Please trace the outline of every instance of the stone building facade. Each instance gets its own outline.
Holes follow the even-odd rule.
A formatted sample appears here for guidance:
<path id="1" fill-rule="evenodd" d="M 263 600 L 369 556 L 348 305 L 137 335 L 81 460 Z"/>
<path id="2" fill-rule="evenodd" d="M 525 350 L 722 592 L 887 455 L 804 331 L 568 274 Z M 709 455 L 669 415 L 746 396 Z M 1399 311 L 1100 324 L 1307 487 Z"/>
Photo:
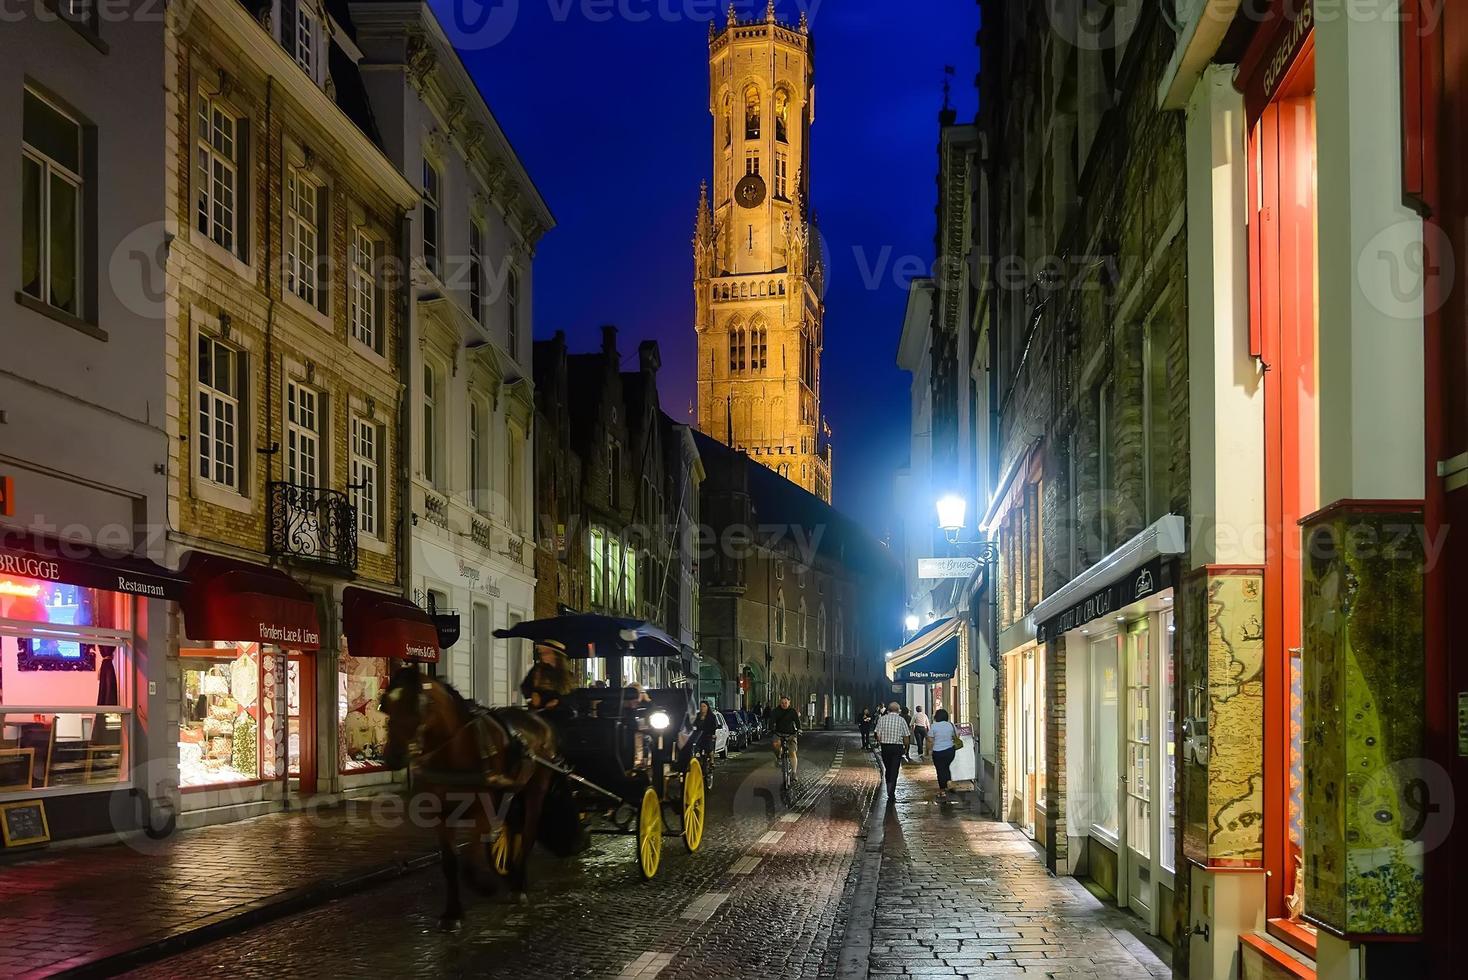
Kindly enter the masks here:
<path id="1" fill-rule="evenodd" d="M 1089 38 L 1092 22 L 1041 5 L 987 4 L 981 40 L 980 132 L 993 149 L 977 218 L 984 262 L 977 355 L 984 363 L 996 416 L 990 471 L 994 494 L 983 523 L 998 542 L 997 615 L 999 812 L 1037 836 L 1053 871 L 1089 876 L 1144 918 L 1150 930 L 1172 937 L 1172 859 L 1158 853 L 1172 846 L 1169 712 L 1176 709 L 1165 696 L 1173 662 L 1171 600 L 1189 494 L 1184 142 L 1181 120 L 1156 110 L 1155 92 L 1170 55 L 1172 30 L 1153 7 L 1106 19 L 1111 33 Z"/>
<path id="2" fill-rule="evenodd" d="M 537 392 L 537 507 L 542 516 L 541 545 L 549 554 L 540 562 L 535 606 L 538 617 L 586 611 L 642 620 L 664 629 L 684 646 L 683 657 L 666 661 L 628 658 L 620 667 L 621 677 L 602 677 L 603 661 L 587 661 L 585 682 L 626 680 L 657 688 L 683 682 L 695 669 L 697 638 L 690 615 L 697 509 L 686 502 L 703 477 L 698 453 L 690 451 L 687 428 L 675 425 L 661 410 L 656 379 L 662 363 L 656 341 L 639 344 L 636 370 L 623 371 L 615 326 L 604 326 L 600 351 L 569 354 L 563 332 L 534 345 Z"/>
<path id="3" fill-rule="evenodd" d="M 522 642 L 492 638 L 492 633 L 532 616 L 537 518 L 533 508 L 534 406 L 531 342 L 534 249 L 554 219 L 427 3 L 351 5 L 365 59 L 364 83 L 388 155 L 421 195 L 406 244 L 409 278 L 407 389 L 412 432 L 410 593 L 418 604 L 459 620 L 459 640 L 444 652 L 439 674 L 483 704 L 505 704 L 516 700 L 528 653 Z"/>
<path id="4" fill-rule="evenodd" d="M 824 268 L 809 211 L 809 139 L 814 116 L 813 42 L 805 18 L 795 27 L 779 22 L 772 1 L 763 17 L 740 23 L 732 12 L 722 32 L 709 25 L 709 105 L 713 120 L 713 185 L 700 191 L 694 238 L 698 424 L 701 431 L 743 452 L 826 501 L 831 497 L 830 434 L 821 411 L 821 358 L 824 342 Z"/>
<path id="5" fill-rule="evenodd" d="M 302 588 L 320 623 L 319 642 L 270 641 L 272 636 L 238 637 L 177 617 L 169 647 L 168 726 L 177 732 L 182 809 L 199 820 L 223 819 L 277 806 L 285 793 L 338 793 L 391 778 L 379 762 L 370 708 L 388 661 L 352 658 L 343 641 L 343 591 L 349 584 L 389 597 L 403 592 L 402 393 L 403 320 L 395 272 L 405 214 L 418 195 L 384 156 L 359 73 L 350 19 L 340 5 L 262 2 L 202 4 L 186 15 L 170 7 L 165 52 L 165 225 L 171 232 L 163 325 L 166 336 L 170 560 L 202 578 L 204 565 L 265 577 L 281 592 Z M 228 733 L 206 717 L 202 742 L 190 736 L 200 705 L 221 713 L 239 710 Z M 339 711 L 340 691 L 348 692 L 348 711 Z"/>
<path id="6" fill-rule="evenodd" d="M 700 545 L 701 625 L 700 696 L 724 707 L 771 705 L 784 695 L 814 724 L 852 721 L 864 706 L 890 701 L 884 657 L 897 638 L 892 624 L 901 622 L 901 569 L 886 548 L 828 505 L 739 453 L 700 433 L 697 442 L 706 473 L 701 504 L 704 528 Z"/>

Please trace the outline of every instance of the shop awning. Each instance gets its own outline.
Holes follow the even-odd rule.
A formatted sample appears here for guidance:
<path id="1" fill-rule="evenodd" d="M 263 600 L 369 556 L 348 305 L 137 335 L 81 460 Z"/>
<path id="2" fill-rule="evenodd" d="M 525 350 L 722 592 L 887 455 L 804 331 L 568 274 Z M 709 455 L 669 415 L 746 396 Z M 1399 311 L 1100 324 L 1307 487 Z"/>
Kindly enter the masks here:
<path id="1" fill-rule="evenodd" d="M 1044 643 L 1100 617 L 1111 615 L 1133 602 L 1171 587 L 1170 571 L 1174 557 L 1183 553 L 1186 545 L 1185 522 L 1179 515 L 1166 515 L 1035 606 L 1030 615 L 1036 629 L 1037 642 Z"/>
<path id="2" fill-rule="evenodd" d="M 343 631 L 347 639 L 349 654 L 354 657 L 383 658 L 430 663 L 438 662 L 440 654 L 437 626 L 431 616 L 415 604 L 404 598 L 357 587 L 347 587 L 343 593 Z"/>
<path id="3" fill-rule="evenodd" d="M 957 669 L 960 634 L 964 626 L 963 619 L 955 616 L 939 620 L 923 629 L 902 647 L 892 653 L 887 660 L 887 671 L 895 683 L 927 683 L 952 679 Z"/>
<path id="4" fill-rule="evenodd" d="M 0 578 L 12 576 L 178 601 L 184 597 L 188 586 L 184 577 L 153 562 L 130 554 L 115 552 L 25 530 L 0 526 Z"/>
<path id="5" fill-rule="evenodd" d="M 183 560 L 183 574 L 190 580 L 182 605 L 186 636 L 197 641 L 263 642 L 294 649 L 318 649 L 321 645 L 321 633 L 316 605 L 307 590 L 281 570 L 200 552 L 189 552 Z"/>

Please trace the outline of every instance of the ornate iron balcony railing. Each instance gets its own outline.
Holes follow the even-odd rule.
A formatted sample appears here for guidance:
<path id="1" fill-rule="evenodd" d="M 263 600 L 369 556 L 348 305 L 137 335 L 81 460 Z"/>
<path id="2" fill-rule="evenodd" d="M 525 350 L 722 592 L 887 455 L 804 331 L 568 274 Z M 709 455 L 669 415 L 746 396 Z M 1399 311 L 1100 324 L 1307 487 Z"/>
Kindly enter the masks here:
<path id="1" fill-rule="evenodd" d="M 339 491 L 275 481 L 269 484 L 270 521 L 269 526 L 269 551 L 273 556 L 326 566 L 344 573 L 354 572 L 358 564 L 358 527 L 357 512 L 346 493 Z"/>

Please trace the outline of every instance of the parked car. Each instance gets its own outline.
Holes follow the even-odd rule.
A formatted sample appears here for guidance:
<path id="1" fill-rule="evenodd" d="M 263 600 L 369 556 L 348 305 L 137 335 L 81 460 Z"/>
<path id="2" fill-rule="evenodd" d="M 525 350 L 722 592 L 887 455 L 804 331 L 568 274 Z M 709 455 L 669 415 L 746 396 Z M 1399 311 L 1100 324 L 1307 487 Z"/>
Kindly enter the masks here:
<path id="1" fill-rule="evenodd" d="M 764 732 L 760 721 L 750 710 L 740 710 L 740 714 L 746 725 L 749 735 L 750 742 L 760 741 L 764 736 Z"/>
<path id="2" fill-rule="evenodd" d="M 720 712 L 721 716 L 727 723 L 729 730 L 730 747 L 735 751 L 742 751 L 750 745 L 750 734 L 746 724 L 737 710 L 733 709 L 725 709 Z"/>

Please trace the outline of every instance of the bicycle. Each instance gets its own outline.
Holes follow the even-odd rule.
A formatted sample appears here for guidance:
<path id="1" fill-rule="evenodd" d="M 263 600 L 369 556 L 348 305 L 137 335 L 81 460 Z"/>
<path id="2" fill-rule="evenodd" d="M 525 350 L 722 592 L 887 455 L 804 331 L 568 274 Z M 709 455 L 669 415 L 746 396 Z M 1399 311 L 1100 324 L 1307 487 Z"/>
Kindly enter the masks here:
<path id="1" fill-rule="evenodd" d="M 781 742 L 778 754 L 781 770 L 781 795 L 785 803 L 789 805 L 795 782 L 795 778 L 791 760 L 792 753 L 790 748 L 795 747 L 798 754 L 798 747 L 799 733 L 788 735 L 777 735 Z"/>

